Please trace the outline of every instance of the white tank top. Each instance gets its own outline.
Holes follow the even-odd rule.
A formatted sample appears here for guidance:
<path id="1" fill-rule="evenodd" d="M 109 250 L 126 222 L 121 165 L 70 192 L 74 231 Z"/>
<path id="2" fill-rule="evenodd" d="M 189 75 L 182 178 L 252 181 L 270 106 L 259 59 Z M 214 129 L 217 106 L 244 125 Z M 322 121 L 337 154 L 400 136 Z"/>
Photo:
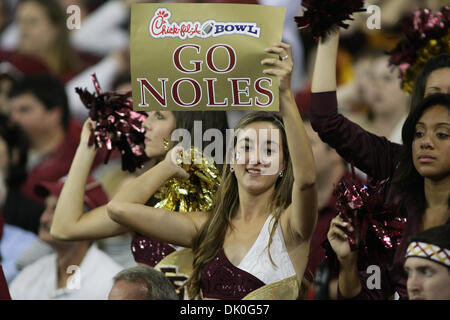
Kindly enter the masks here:
<path id="1" fill-rule="evenodd" d="M 287 251 L 280 223 L 277 225 L 270 248 L 271 257 L 275 265 L 270 261 L 268 247 L 270 236 L 274 221 L 273 216 L 269 215 L 264 224 L 255 242 L 237 267 L 255 276 L 266 284 L 276 282 L 295 275 L 295 269 Z"/>

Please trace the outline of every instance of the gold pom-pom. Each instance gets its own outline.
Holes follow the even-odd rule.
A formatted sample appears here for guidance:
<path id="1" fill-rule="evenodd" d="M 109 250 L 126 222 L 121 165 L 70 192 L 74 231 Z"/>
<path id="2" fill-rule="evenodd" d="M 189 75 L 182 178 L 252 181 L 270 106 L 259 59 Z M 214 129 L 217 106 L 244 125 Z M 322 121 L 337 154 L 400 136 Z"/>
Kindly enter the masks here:
<path id="1" fill-rule="evenodd" d="M 402 90 L 410 94 L 413 88 L 415 80 L 418 74 L 422 69 L 427 61 L 431 58 L 440 54 L 450 54 L 450 32 L 448 34 L 438 39 L 432 39 L 428 41 L 426 45 L 417 52 L 417 58 L 415 63 L 411 67 L 407 69 L 402 71 L 403 75 Z"/>
<path id="2" fill-rule="evenodd" d="M 173 211 L 185 212 L 200 211 L 208 211 L 212 208 L 214 196 L 221 182 L 220 173 L 212 160 L 205 158 L 197 148 L 191 147 L 190 152 L 190 164 L 178 164 L 190 175 L 189 179 L 171 178 L 161 187 L 155 195 L 156 198 L 160 200 L 155 206 L 155 208 L 161 208 Z"/>

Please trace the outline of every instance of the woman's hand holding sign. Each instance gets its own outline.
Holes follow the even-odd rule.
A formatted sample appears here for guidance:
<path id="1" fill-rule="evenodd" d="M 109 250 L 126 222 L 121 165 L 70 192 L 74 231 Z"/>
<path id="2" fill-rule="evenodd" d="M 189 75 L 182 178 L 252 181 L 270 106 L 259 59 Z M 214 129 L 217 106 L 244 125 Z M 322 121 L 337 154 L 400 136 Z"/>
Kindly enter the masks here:
<path id="1" fill-rule="evenodd" d="M 279 80 L 279 86 L 280 94 L 290 89 L 291 75 L 293 67 L 291 47 L 289 44 L 283 43 L 278 43 L 269 48 L 265 48 L 265 52 L 275 54 L 279 56 L 279 58 L 266 58 L 261 61 L 261 64 L 275 68 L 264 69 L 263 73 L 267 75 L 277 76 Z"/>
<path id="2" fill-rule="evenodd" d="M 290 109 L 294 114 L 298 113 L 297 109 L 291 88 L 291 75 L 293 68 L 291 45 L 282 42 L 273 45 L 272 47 L 264 49 L 266 53 L 270 53 L 278 55 L 278 58 L 275 57 L 271 58 L 266 58 L 261 61 L 261 64 L 269 67 L 263 70 L 264 74 L 278 77 L 279 81 L 279 92 L 280 104 L 279 106 L 281 115 L 286 114 L 286 109 Z"/>

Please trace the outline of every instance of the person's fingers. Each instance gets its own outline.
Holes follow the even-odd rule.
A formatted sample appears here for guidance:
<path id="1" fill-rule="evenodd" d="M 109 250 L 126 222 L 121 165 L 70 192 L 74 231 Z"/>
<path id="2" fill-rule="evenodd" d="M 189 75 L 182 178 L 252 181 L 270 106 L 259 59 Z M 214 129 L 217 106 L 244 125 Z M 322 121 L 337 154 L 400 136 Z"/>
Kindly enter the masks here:
<path id="1" fill-rule="evenodd" d="M 343 220 L 340 214 L 339 215 L 332 219 L 330 223 L 330 226 L 328 234 L 329 239 L 333 239 L 337 238 L 341 240 L 345 240 L 349 238 L 348 237 L 347 233 L 349 232 L 353 232 L 354 230 L 353 226 L 350 223 Z"/>
<path id="2" fill-rule="evenodd" d="M 340 240 L 344 240 L 348 239 L 348 237 L 344 231 L 337 226 L 336 225 L 332 225 L 334 226 L 330 227 L 329 234 L 329 239 L 339 238 Z"/>
<path id="3" fill-rule="evenodd" d="M 293 65 L 292 64 L 292 56 L 291 52 L 287 46 L 281 46 L 281 44 L 275 44 L 274 46 L 265 49 L 266 52 L 278 55 L 278 59 L 274 59 L 280 62 L 281 62 L 280 66 L 285 66 L 285 67 Z"/>
<path id="4" fill-rule="evenodd" d="M 284 48 L 278 47 L 272 46 L 274 47 L 267 48 L 266 47 L 265 52 L 275 54 L 279 56 L 279 61 L 280 59 L 281 61 L 282 57 L 288 56 L 289 57 L 288 53 Z"/>
<path id="5" fill-rule="evenodd" d="M 180 166 L 179 175 L 180 177 L 184 179 L 189 179 L 190 175 L 182 168 Z"/>
<path id="6" fill-rule="evenodd" d="M 269 75 L 276 76 L 280 78 L 286 77 L 287 75 L 286 71 L 281 69 L 274 69 L 270 68 L 268 69 L 264 69 L 263 72 L 264 74 Z"/>
<path id="7" fill-rule="evenodd" d="M 291 57 L 292 59 L 292 49 L 291 45 L 282 42 L 276 45 L 279 46 L 283 48 L 287 53 L 290 59 Z"/>
<path id="8" fill-rule="evenodd" d="M 288 43 L 280 42 L 274 45 L 274 46 L 283 48 L 284 49 L 288 52 L 291 50 L 291 46 Z"/>
<path id="9" fill-rule="evenodd" d="M 348 230 L 349 232 L 353 232 L 354 230 L 354 229 L 351 223 L 343 220 L 341 215 L 340 214 L 333 219 L 332 219 L 331 223 L 338 225 L 340 228 Z"/>
<path id="10" fill-rule="evenodd" d="M 183 163 L 183 158 L 184 150 L 181 144 L 174 146 L 170 152 L 170 158 L 173 164 L 178 165 L 179 163 Z"/>
<path id="11" fill-rule="evenodd" d="M 276 66 L 280 68 L 281 68 L 285 67 L 284 63 L 278 59 L 272 58 L 266 58 L 261 61 L 262 66 L 263 65 L 272 66 Z"/>

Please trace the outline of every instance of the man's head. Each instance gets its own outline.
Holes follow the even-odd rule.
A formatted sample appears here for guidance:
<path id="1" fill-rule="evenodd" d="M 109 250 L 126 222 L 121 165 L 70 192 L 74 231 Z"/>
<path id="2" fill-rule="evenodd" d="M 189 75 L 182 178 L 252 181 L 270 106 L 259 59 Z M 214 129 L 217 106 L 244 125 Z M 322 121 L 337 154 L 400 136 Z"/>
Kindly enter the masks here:
<path id="1" fill-rule="evenodd" d="M 109 294 L 108 300 L 180 300 L 174 288 L 169 279 L 167 279 L 163 273 L 147 266 L 138 266 L 126 269 L 118 273 L 114 278 L 114 284 Z"/>
<path id="2" fill-rule="evenodd" d="M 47 134 L 56 128 L 66 130 L 68 126 L 70 116 L 67 97 L 64 87 L 60 81 L 52 76 L 47 74 L 39 74 L 26 77 L 16 82 L 9 92 L 9 104 L 12 120 L 22 126 L 26 133 L 31 137 L 38 135 Z"/>
<path id="3" fill-rule="evenodd" d="M 39 236 L 40 239 L 52 245 L 57 244 L 61 242 L 51 236 L 50 231 L 56 205 L 64 184 L 65 183 L 61 180 L 54 182 L 42 182 L 36 185 L 35 189 L 35 193 L 45 199 L 45 209 L 40 219 Z M 91 210 L 108 202 L 108 198 L 100 183 L 92 178 L 90 177 L 86 185 L 84 201 L 85 206 L 84 211 Z"/>
<path id="4" fill-rule="evenodd" d="M 406 261 L 404 266 L 408 276 L 407 286 L 409 299 L 414 300 L 418 299 L 425 300 L 450 300 L 450 225 L 444 225 L 428 229 L 418 234 L 410 239 L 410 243 L 407 250 Z"/>

